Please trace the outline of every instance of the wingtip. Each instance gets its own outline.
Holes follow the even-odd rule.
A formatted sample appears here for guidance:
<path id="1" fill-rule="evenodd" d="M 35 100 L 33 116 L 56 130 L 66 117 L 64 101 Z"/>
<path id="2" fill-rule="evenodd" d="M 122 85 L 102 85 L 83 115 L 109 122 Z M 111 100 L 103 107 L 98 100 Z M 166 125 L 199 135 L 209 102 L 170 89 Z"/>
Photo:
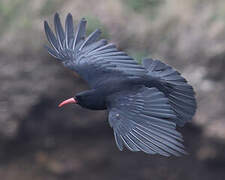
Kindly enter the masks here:
<path id="1" fill-rule="evenodd" d="M 68 13 L 67 16 L 72 16 L 72 14 L 70 13 Z"/>
<path id="2" fill-rule="evenodd" d="M 86 18 L 83 17 L 83 19 L 82 17 L 80 21 L 86 23 L 87 22 Z"/>
<path id="3" fill-rule="evenodd" d="M 54 22 L 58 21 L 59 20 L 60 22 L 60 17 L 57 11 L 54 16 Z"/>
<path id="4" fill-rule="evenodd" d="M 44 26 L 45 32 L 48 32 L 46 31 L 50 29 L 50 28 L 47 21 L 45 19 L 44 22 Z"/>
<path id="5" fill-rule="evenodd" d="M 59 13 L 57 11 L 54 16 L 55 18 L 58 17 L 59 17 Z"/>
<path id="6" fill-rule="evenodd" d="M 46 20 L 44 20 L 44 26 L 47 26 L 48 24 Z"/>
<path id="7" fill-rule="evenodd" d="M 71 13 L 68 13 L 66 19 L 73 19 L 73 18 Z"/>
<path id="8" fill-rule="evenodd" d="M 100 35 L 102 32 L 102 30 L 98 28 L 96 30 Z"/>
<path id="9" fill-rule="evenodd" d="M 181 157 L 190 155 L 188 152 L 183 149 L 181 150 L 183 151 L 177 151 L 178 154 L 172 154 L 177 157 Z"/>

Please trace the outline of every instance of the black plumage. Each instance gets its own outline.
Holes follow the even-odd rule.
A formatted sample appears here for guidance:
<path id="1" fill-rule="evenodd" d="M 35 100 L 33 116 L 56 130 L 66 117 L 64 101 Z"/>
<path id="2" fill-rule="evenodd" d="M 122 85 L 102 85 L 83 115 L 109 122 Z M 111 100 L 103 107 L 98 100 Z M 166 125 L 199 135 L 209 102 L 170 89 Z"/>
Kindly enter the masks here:
<path id="1" fill-rule="evenodd" d="M 65 24 L 65 32 L 60 21 L 59 15 L 56 13 L 54 18 L 55 34 L 54 34 L 45 20 L 44 24 L 45 32 L 51 47 L 46 46 L 49 53 L 60 61 L 67 67 L 77 72 L 89 85 L 91 89 L 77 94 L 72 98 L 63 102 L 60 106 L 69 103 L 76 103 L 86 108 L 96 110 L 102 110 L 107 109 L 109 113 L 109 122 L 114 131 L 115 140 L 117 145 L 121 151 L 125 145 L 130 151 L 142 151 L 151 154 L 160 154 L 166 156 L 174 155 L 179 156 L 186 153 L 182 144 L 182 135 L 176 131 L 176 124 L 182 126 L 191 120 L 196 110 L 196 101 L 193 89 L 181 75 L 181 74 L 168 65 L 158 60 L 148 59 L 143 59 L 142 64 L 138 64 L 135 60 L 122 51 L 119 51 L 114 44 L 108 42 L 104 39 L 100 39 L 101 31 L 98 29 L 86 37 L 86 20 L 82 18 L 75 31 L 74 27 L 72 15 L 68 13 Z"/>

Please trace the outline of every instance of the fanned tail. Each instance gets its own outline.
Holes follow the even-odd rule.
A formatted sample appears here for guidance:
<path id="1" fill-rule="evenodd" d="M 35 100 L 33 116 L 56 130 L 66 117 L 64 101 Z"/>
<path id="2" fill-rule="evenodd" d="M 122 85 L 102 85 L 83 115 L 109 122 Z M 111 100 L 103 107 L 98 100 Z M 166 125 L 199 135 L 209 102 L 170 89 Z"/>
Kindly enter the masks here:
<path id="1" fill-rule="evenodd" d="M 190 122 L 196 111 L 197 104 L 196 102 L 195 93 L 191 85 L 188 84 L 186 80 L 182 77 L 180 73 L 168 65 L 163 63 L 162 62 L 158 60 L 148 59 L 144 59 L 143 62 L 144 67 L 149 71 L 148 75 L 151 80 L 149 84 L 149 87 L 153 86 L 153 85 L 165 93 L 169 100 L 169 102 L 177 117 L 173 119 L 174 122 L 180 126 L 183 126 L 186 122 Z"/>

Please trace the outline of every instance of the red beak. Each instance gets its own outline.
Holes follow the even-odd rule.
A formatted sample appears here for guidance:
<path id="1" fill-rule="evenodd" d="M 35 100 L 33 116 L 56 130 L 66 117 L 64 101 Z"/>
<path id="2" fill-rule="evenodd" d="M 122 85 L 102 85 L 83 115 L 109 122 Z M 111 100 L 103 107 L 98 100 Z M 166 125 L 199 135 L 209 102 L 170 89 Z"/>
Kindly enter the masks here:
<path id="1" fill-rule="evenodd" d="M 62 102 L 57 106 L 60 107 L 61 107 L 67 104 L 77 103 L 77 102 L 74 98 L 70 98 Z"/>

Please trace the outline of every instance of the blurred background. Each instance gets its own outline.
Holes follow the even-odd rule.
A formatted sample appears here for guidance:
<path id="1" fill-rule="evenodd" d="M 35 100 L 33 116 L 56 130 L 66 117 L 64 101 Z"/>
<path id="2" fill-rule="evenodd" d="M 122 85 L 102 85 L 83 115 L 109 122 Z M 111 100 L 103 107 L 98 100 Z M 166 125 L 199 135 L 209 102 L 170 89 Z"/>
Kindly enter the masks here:
<path id="1" fill-rule="evenodd" d="M 225 67 L 225 0 L 219 0 L 85 0 L 68 0 L 64 1 L 56 0 L 0 0 L 0 144 L 0 176 L 2 180 L 40 180 L 105 179 L 112 180 L 117 179 L 142 180 L 178 180 L 201 179 L 208 180 L 212 179 L 221 180 L 225 178 Z M 106 112 L 89 111 L 72 104 L 60 109 L 56 106 L 59 102 L 87 88 L 85 82 L 49 56 L 43 47 L 46 42 L 42 21 L 46 20 L 53 26 L 53 17 L 55 12 L 59 12 L 63 22 L 68 12 L 72 13 L 76 24 L 81 17 L 87 18 L 88 24 L 88 33 L 99 27 L 103 32 L 102 36 L 117 44 L 120 49 L 125 51 L 139 62 L 144 57 L 158 58 L 179 70 L 189 81 L 193 85 L 197 95 L 198 103 L 198 110 L 192 123 L 177 129 L 184 135 L 185 145 L 190 155 L 179 158 L 154 156 L 147 155 L 143 153 L 119 152 L 115 144 L 112 130 L 109 126 Z"/>

